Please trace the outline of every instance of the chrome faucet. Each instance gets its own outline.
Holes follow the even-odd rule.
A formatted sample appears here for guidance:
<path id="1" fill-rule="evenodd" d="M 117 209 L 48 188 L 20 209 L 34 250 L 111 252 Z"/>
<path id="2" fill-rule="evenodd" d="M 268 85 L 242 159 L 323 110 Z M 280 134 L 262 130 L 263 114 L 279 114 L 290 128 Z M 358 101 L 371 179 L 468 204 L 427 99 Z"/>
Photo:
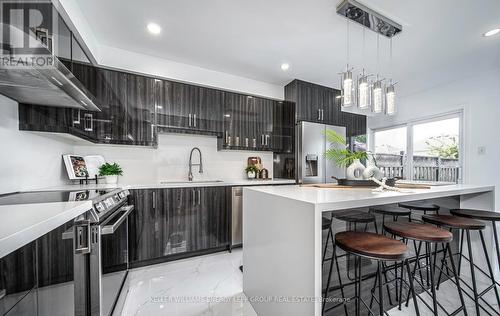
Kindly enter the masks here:
<path id="1" fill-rule="evenodd" d="M 198 147 L 194 147 L 191 151 L 190 153 L 189 162 L 189 170 L 188 179 L 189 181 L 193 181 L 193 177 L 192 168 L 194 166 L 199 166 L 199 173 L 203 173 L 203 168 L 202 155 L 201 151 Z M 192 159 L 193 153 L 196 149 L 199 153 L 199 164 L 194 164 L 192 163 Z"/>

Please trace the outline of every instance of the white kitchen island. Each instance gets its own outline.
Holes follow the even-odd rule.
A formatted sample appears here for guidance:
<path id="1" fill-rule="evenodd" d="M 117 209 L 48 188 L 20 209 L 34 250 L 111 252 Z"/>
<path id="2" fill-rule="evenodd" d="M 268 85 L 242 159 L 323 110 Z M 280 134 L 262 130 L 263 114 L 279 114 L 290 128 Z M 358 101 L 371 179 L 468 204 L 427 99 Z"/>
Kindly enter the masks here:
<path id="1" fill-rule="evenodd" d="M 298 185 L 288 186 L 268 186 L 243 189 L 243 261 L 244 267 L 243 286 L 244 292 L 259 316 L 321 315 L 322 262 L 322 216 L 324 212 L 339 211 L 403 202 L 424 200 L 441 201 L 440 205 L 446 208 L 458 207 L 491 210 L 495 210 L 494 186 L 454 185 L 433 187 L 429 189 L 408 189 L 403 192 L 374 192 L 370 189 L 351 189 L 302 187 Z"/>

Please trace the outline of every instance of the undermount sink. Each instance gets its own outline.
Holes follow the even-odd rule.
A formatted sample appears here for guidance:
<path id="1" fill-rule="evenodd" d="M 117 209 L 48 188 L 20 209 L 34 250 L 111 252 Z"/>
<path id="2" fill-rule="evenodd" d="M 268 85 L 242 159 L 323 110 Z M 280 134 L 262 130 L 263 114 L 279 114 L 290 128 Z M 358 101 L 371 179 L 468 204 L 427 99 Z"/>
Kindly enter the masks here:
<path id="1" fill-rule="evenodd" d="M 209 184 L 212 183 L 220 183 L 224 181 L 220 180 L 195 180 L 191 181 L 175 180 L 169 181 L 171 180 L 163 180 L 159 182 L 161 183 L 159 184 L 185 184 L 194 183 L 192 184 L 201 183 Z"/>

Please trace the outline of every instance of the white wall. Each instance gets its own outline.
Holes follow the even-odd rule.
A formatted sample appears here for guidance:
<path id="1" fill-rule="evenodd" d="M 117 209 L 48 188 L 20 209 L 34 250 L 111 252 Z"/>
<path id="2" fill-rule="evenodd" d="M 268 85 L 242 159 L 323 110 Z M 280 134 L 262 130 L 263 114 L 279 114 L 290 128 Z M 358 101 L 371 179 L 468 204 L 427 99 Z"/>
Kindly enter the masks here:
<path id="1" fill-rule="evenodd" d="M 63 167 L 61 155 L 72 152 L 73 146 L 70 141 L 66 142 L 61 140 L 57 140 L 29 132 L 23 132 L 18 130 L 18 104 L 0 94 L 0 189 L 0 193 L 8 193 L 23 190 L 57 185 L 65 183 L 67 177 Z"/>
<path id="2" fill-rule="evenodd" d="M 494 69 L 487 73 L 471 78 L 463 78 L 416 94 L 398 99 L 399 105 L 398 112 L 394 117 L 386 118 L 369 118 L 367 127 L 374 129 L 394 125 L 408 121 L 461 109 L 464 109 L 464 125 L 465 145 L 464 170 L 465 182 L 473 184 L 493 184 L 497 186 L 496 195 L 500 195 L 500 167 L 498 167 L 498 159 L 500 153 L 500 69 Z M 482 146 L 486 146 L 486 154 L 480 155 L 477 149 Z"/>
<path id="3" fill-rule="evenodd" d="M 283 86 L 268 83 L 195 66 L 176 62 L 169 60 L 147 55 L 108 46 L 101 45 L 99 51 L 98 62 L 100 65 L 132 71 L 155 75 L 175 80 L 233 91 L 246 93 L 260 96 L 278 99 L 284 99 L 284 90 Z"/>
<path id="4" fill-rule="evenodd" d="M 245 177 L 244 169 L 247 165 L 247 158 L 253 156 L 261 156 L 265 168 L 269 169 L 269 174 L 272 175 L 273 161 L 273 154 L 269 152 L 223 151 L 217 151 L 217 137 L 177 134 L 160 134 L 158 149 L 127 146 L 107 146 L 101 145 L 75 146 L 74 153 L 83 155 L 98 154 L 102 155 L 110 162 L 116 161 L 124 168 L 124 176 L 119 180 L 123 183 L 149 183 L 164 180 L 187 180 L 188 172 L 188 165 L 190 150 L 194 147 L 199 147 L 203 155 L 204 173 L 199 175 L 197 166 L 192 167 L 195 180 L 208 179 L 241 179 Z M 198 153 L 196 152 L 193 159 L 193 163 L 198 163 Z"/>

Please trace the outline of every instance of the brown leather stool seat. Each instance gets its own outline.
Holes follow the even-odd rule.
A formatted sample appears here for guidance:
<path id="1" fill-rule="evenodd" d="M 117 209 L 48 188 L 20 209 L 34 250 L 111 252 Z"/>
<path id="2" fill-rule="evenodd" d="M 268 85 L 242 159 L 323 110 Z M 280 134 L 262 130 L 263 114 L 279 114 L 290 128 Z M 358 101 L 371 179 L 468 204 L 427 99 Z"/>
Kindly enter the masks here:
<path id="1" fill-rule="evenodd" d="M 397 261 L 405 259 L 407 254 L 407 245 L 400 241 L 378 234 L 367 232 L 346 231 L 335 234 L 335 241 L 337 246 L 345 251 L 361 256 L 367 257 L 379 260 L 386 260 Z"/>
<path id="2" fill-rule="evenodd" d="M 433 225 L 411 222 L 395 222 L 393 223 L 388 223 L 384 225 L 385 230 L 390 233 L 403 238 L 420 241 L 429 242 L 439 242 L 437 243 L 449 242 L 453 240 L 453 236 L 451 232 L 437 227 Z"/>
<path id="3" fill-rule="evenodd" d="M 438 212 L 440 208 L 438 205 L 430 203 L 414 202 L 402 202 L 404 203 L 399 203 L 398 206 L 404 208 L 411 210 L 423 211 L 426 212 L 426 211 L 433 212 Z"/>
<path id="4" fill-rule="evenodd" d="M 395 216 L 399 217 L 400 216 L 408 216 L 412 215 L 410 210 L 396 207 L 380 206 L 382 207 L 374 207 L 370 208 L 370 212 L 373 213 L 381 214 L 382 215 Z"/>
<path id="5" fill-rule="evenodd" d="M 483 222 L 472 219 L 449 215 L 426 215 L 422 216 L 422 221 L 436 225 L 452 228 L 471 230 L 481 230 L 485 228 L 485 224 Z"/>
<path id="6" fill-rule="evenodd" d="M 449 211 L 452 215 L 469 218 L 480 220 L 491 221 L 500 221 L 500 212 L 487 211 L 483 210 L 465 209 L 453 209 Z"/>

